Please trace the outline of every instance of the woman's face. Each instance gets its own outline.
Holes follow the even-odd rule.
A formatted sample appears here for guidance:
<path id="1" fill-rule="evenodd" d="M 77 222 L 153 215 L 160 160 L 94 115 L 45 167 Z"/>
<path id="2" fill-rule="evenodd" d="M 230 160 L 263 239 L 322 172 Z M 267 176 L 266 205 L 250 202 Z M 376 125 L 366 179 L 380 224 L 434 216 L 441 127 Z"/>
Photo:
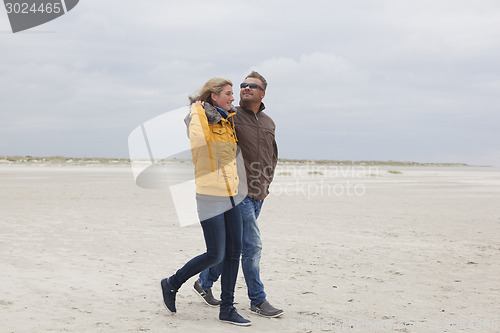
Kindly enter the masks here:
<path id="1" fill-rule="evenodd" d="M 214 93 L 211 94 L 212 101 L 214 102 L 214 105 L 219 107 L 227 111 L 229 111 L 234 100 L 232 86 L 230 85 L 225 85 L 223 89 L 218 95 Z"/>

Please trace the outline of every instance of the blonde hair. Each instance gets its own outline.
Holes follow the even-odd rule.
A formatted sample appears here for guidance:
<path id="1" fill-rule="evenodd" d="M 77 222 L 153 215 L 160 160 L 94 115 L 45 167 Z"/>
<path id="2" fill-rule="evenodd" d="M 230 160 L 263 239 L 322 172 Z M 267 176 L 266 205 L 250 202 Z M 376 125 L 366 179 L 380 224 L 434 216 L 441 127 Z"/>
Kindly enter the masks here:
<path id="1" fill-rule="evenodd" d="M 211 79 L 205 83 L 203 87 L 197 92 L 188 97 L 191 103 L 199 100 L 200 101 L 207 102 L 213 104 L 212 97 L 211 99 L 211 94 L 214 93 L 218 95 L 222 92 L 223 88 L 227 85 L 233 86 L 232 82 L 229 79 L 216 77 Z"/>

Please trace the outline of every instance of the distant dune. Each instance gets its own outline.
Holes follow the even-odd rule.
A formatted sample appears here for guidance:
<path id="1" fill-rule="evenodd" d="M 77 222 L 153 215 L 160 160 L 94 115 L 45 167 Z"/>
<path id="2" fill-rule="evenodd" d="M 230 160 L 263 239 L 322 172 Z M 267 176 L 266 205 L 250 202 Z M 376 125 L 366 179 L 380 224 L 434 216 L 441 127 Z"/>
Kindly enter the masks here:
<path id="1" fill-rule="evenodd" d="M 35 164 L 46 165 L 90 165 L 111 165 L 128 164 L 130 163 L 129 159 L 111 158 L 76 158 L 60 156 L 41 157 L 25 156 L 0 156 L 0 164 L 30 164 L 37 165 Z"/>
<path id="2" fill-rule="evenodd" d="M 41 157 L 25 156 L 0 156 L 0 164 L 13 164 L 68 165 L 116 165 L 129 164 L 131 160 L 122 158 L 93 158 L 87 157 L 81 158 L 58 156 Z M 474 165 L 462 163 L 425 163 L 410 161 L 382 161 L 370 160 L 356 161 L 322 160 L 300 159 L 279 159 L 279 164 L 305 164 L 328 165 L 365 165 L 388 166 L 412 166 L 431 167 L 469 167 Z M 182 159 L 169 159 L 169 161 L 187 161 Z"/>

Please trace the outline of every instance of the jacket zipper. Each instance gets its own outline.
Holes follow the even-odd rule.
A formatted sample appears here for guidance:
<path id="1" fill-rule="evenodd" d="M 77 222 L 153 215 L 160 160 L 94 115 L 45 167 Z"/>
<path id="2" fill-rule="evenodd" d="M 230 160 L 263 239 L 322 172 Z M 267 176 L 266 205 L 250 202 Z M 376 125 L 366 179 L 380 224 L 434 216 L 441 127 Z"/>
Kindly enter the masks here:
<path id="1" fill-rule="evenodd" d="M 221 163 L 219 155 L 217 158 L 217 181 L 220 182 L 220 167 Z"/>
<path id="2" fill-rule="evenodd" d="M 254 113 L 257 124 L 257 157 L 257 161 L 259 164 L 259 168 L 260 166 L 260 130 L 258 118 L 256 113 L 255 115 Z"/>
<path id="3" fill-rule="evenodd" d="M 258 163 L 260 159 L 260 135 L 259 120 L 259 116 L 258 118 L 256 114 L 255 117 L 256 122 L 257 120 L 257 161 Z"/>

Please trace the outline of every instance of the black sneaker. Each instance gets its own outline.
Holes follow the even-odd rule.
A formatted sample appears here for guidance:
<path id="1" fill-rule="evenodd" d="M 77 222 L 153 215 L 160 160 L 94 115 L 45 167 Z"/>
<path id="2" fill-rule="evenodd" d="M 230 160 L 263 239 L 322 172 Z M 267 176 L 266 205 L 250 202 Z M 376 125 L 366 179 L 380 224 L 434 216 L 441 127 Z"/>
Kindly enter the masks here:
<path id="1" fill-rule="evenodd" d="M 226 311 L 221 311 L 219 315 L 219 320 L 223 322 L 240 326 L 249 326 L 251 325 L 251 321 L 242 317 L 242 316 L 238 314 L 235 308 L 230 309 L 232 310 Z"/>
<path id="2" fill-rule="evenodd" d="M 252 312 L 265 317 L 272 318 L 278 317 L 282 315 L 284 312 L 283 310 L 274 308 L 267 300 L 257 305 L 251 307 Z"/>
<path id="3" fill-rule="evenodd" d="M 177 290 L 176 290 L 170 285 L 169 280 L 170 279 L 166 278 L 162 280 L 161 281 L 161 285 L 164 303 L 167 309 L 172 313 L 176 313 L 176 305 L 175 307 L 176 296 Z"/>
<path id="4" fill-rule="evenodd" d="M 201 287 L 201 285 L 197 279 L 194 284 L 193 288 L 196 294 L 202 298 L 206 304 L 213 307 L 217 307 L 221 304 L 221 300 L 215 299 L 212 293 L 211 289 L 205 290 Z"/>

